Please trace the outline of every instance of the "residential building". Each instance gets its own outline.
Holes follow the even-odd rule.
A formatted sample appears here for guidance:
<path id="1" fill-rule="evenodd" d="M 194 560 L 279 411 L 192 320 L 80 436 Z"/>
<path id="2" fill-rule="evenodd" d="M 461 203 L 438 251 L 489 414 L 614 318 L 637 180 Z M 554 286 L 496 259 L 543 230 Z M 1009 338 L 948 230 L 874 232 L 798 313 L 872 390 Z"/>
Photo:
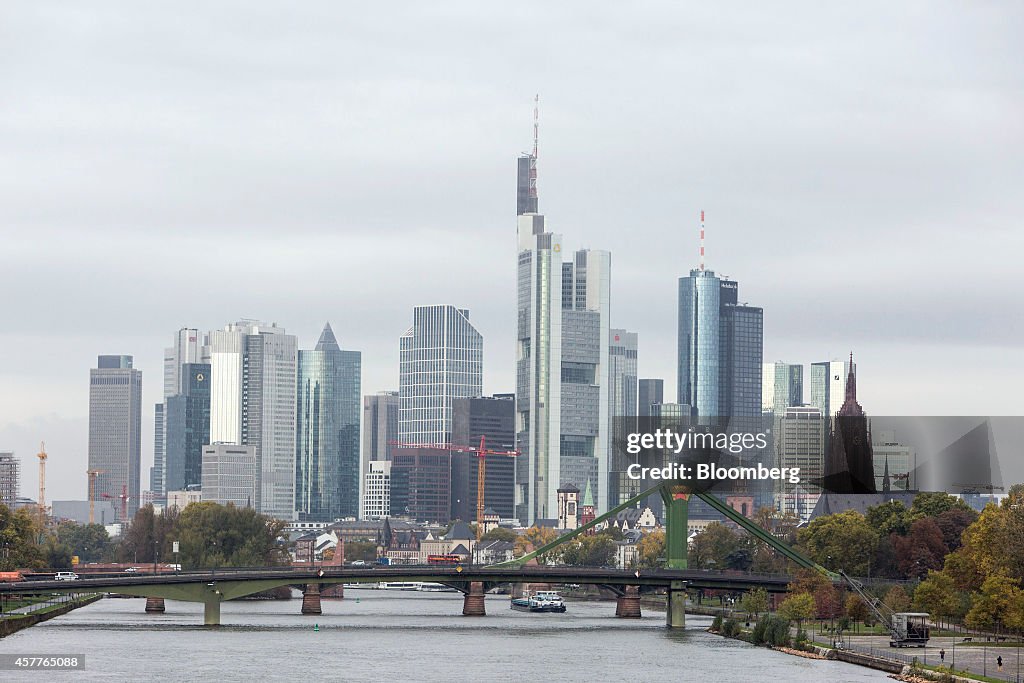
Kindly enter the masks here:
<path id="1" fill-rule="evenodd" d="M 209 339 L 212 385 L 211 390 L 210 441 L 254 446 L 256 461 L 256 497 L 253 505 L 260 512 L 279 519 L 290 520 L 295 516 L 297 370 L 297 338 L 275 324 L 247 320 L 227 325 L 224 329 L 210 332 Z"/>
<path id="2" fill-rule="evenodd" d="M 257 494 L 256 446 L 219 442 L 203 447 L 201 487 L 203 500 L 224 505 L 231 503 L 237 507 L 253 507 Z"/>
<path id="3" fill-rule="evenodd" d="M 15 503 L 19 496 L 19 487 L 20 483 L 19 472 L 20 461 L 15 457 L 14 452 L 0 452 L 0 503 L 12 510 L 14 509 Z"/>
<path id="4" fill-rule="evenodd" d="M 298 381 L 296 476 L 296 510 L 300 519 L 328 521 L 345 517 L 355 517 L 359 512 L 360 468 L 360 434 L 361 352 L 341 350 L 329 322 L 324 328 L 314 350 L 298 352 Z"/>
<path id="5" fill-rule="evenodd" d="M 91 493 L 97 501 L 105 498 L 116 499 L 126 490 L 128 496 L 127 513 L 130 519 L 138 509 L 140 496 L 142 372 L 133 368 L 133 357 L 129 355 L 100 355 L 95 369 L 90 369 L 88 470 L 98 471 Z"/>
<path id="6" fill-rule="evenodd" d="M 391 516 L 391 463 L 388 459 L 378 461 L 370 461 L 364 476 L 364 494 L 362 498 L 362 506 L 360 518 L 365 520 L 382 519 Z"/>

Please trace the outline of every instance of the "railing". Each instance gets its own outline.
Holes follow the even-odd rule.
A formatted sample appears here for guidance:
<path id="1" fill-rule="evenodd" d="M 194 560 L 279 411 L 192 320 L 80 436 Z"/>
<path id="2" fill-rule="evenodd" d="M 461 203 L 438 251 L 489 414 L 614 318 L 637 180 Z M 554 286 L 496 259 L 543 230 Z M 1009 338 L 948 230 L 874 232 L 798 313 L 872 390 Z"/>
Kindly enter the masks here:
<path id="1" fill-rule="evenodd" d="M 1024 681 L 1024 669 L 1017 671 L 1017 652 L 1012 648 L 1005 647 L 988 649 L 983 646 L 971 646 L 961 648 L 961 653 L 965 650 L 976 652 L 982 650 L 983 663 L 979 666 L 973 662 L 956 661 L 956 647 L 946 650 L 946 655 L 943 659 L 934 647 L 904 650 L 899 648 L 885 647 L 855 643 L 844 643 L 840 649 L 847 651 L 896 662 L 911 666 L 916 663 L 926 667 L 946 666 L 952 668 L 956 671 L 983 675 L 991 679 L 1013 683 Z M 1008 656 L 1003 656 L 1004 662 L 1003 671 L 999 671 L 995 661 L 989 662 L 989 657 L 994 658 L 1003 653 L 1013 655 L 1012 667 Z"/>

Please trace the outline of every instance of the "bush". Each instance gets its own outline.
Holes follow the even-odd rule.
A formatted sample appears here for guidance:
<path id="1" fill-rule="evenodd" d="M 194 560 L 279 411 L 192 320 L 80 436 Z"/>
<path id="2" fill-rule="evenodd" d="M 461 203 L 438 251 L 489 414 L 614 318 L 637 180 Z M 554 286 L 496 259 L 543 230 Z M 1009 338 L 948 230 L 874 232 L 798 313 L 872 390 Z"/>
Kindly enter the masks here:
<path id="1" fill-rule="evenodd" d="M 723 618 L 721 614 L 717 614 L 714 619 L 710 628 L 710 631 L 718 633 L 722 632 L 723 624 Z"/>
<path id="2" fill-rule="evenodd" d="M 730 617 L 723 622 L 722 629 L 722 634 L 728 637 L 735 637 L 742 631 L 739 622 L 735 619 Z"/>
<path id="3" fill-rule="evenodd" d="M 777 615 L 766 614 L 758 621 L 753 630 L 752 637 L 752 642 L 756 644 L 765 644 L 778 647 L 789 645 L 789 636 L 790 622 Z"/>

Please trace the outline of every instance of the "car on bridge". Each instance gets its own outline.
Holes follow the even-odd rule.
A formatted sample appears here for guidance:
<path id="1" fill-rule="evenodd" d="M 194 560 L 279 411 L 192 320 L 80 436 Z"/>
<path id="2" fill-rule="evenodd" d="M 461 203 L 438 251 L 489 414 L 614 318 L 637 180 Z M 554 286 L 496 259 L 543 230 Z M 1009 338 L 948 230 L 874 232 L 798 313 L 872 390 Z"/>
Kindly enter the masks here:
<path id="1" fill-rule="evenodd" d="M 76 580 L 80 577 L 78 575 L 72 572 L 57 572 L 54 576 L 54 580 L 61 581 L 72 580 Z"/>

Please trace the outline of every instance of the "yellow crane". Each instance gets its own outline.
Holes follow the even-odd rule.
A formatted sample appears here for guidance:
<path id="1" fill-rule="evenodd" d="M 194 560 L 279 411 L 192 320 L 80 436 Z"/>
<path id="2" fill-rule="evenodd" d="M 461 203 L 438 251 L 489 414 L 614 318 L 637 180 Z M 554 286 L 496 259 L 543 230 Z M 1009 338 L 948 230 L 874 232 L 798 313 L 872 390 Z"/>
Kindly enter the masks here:
<path id="1" fill-rule="evenodd" d="M 47 518 L 45 496 L 45 477 L 46 463 L 48 456 L 45 450 L 45 442 L 41 442 L 40 451 L 37 455 L 39 462 L 38 507 L 39 520 L 41 529 L 45 526 Z"/>
<path id="2" fill-rule="evenodd" d="M 96 469 L 89 469 L 87 473 L 89 485 L 89 524 L 94 524 L 95 485 L 96 479 L 99 475 L 105 473 L 105 471 Z"/>

